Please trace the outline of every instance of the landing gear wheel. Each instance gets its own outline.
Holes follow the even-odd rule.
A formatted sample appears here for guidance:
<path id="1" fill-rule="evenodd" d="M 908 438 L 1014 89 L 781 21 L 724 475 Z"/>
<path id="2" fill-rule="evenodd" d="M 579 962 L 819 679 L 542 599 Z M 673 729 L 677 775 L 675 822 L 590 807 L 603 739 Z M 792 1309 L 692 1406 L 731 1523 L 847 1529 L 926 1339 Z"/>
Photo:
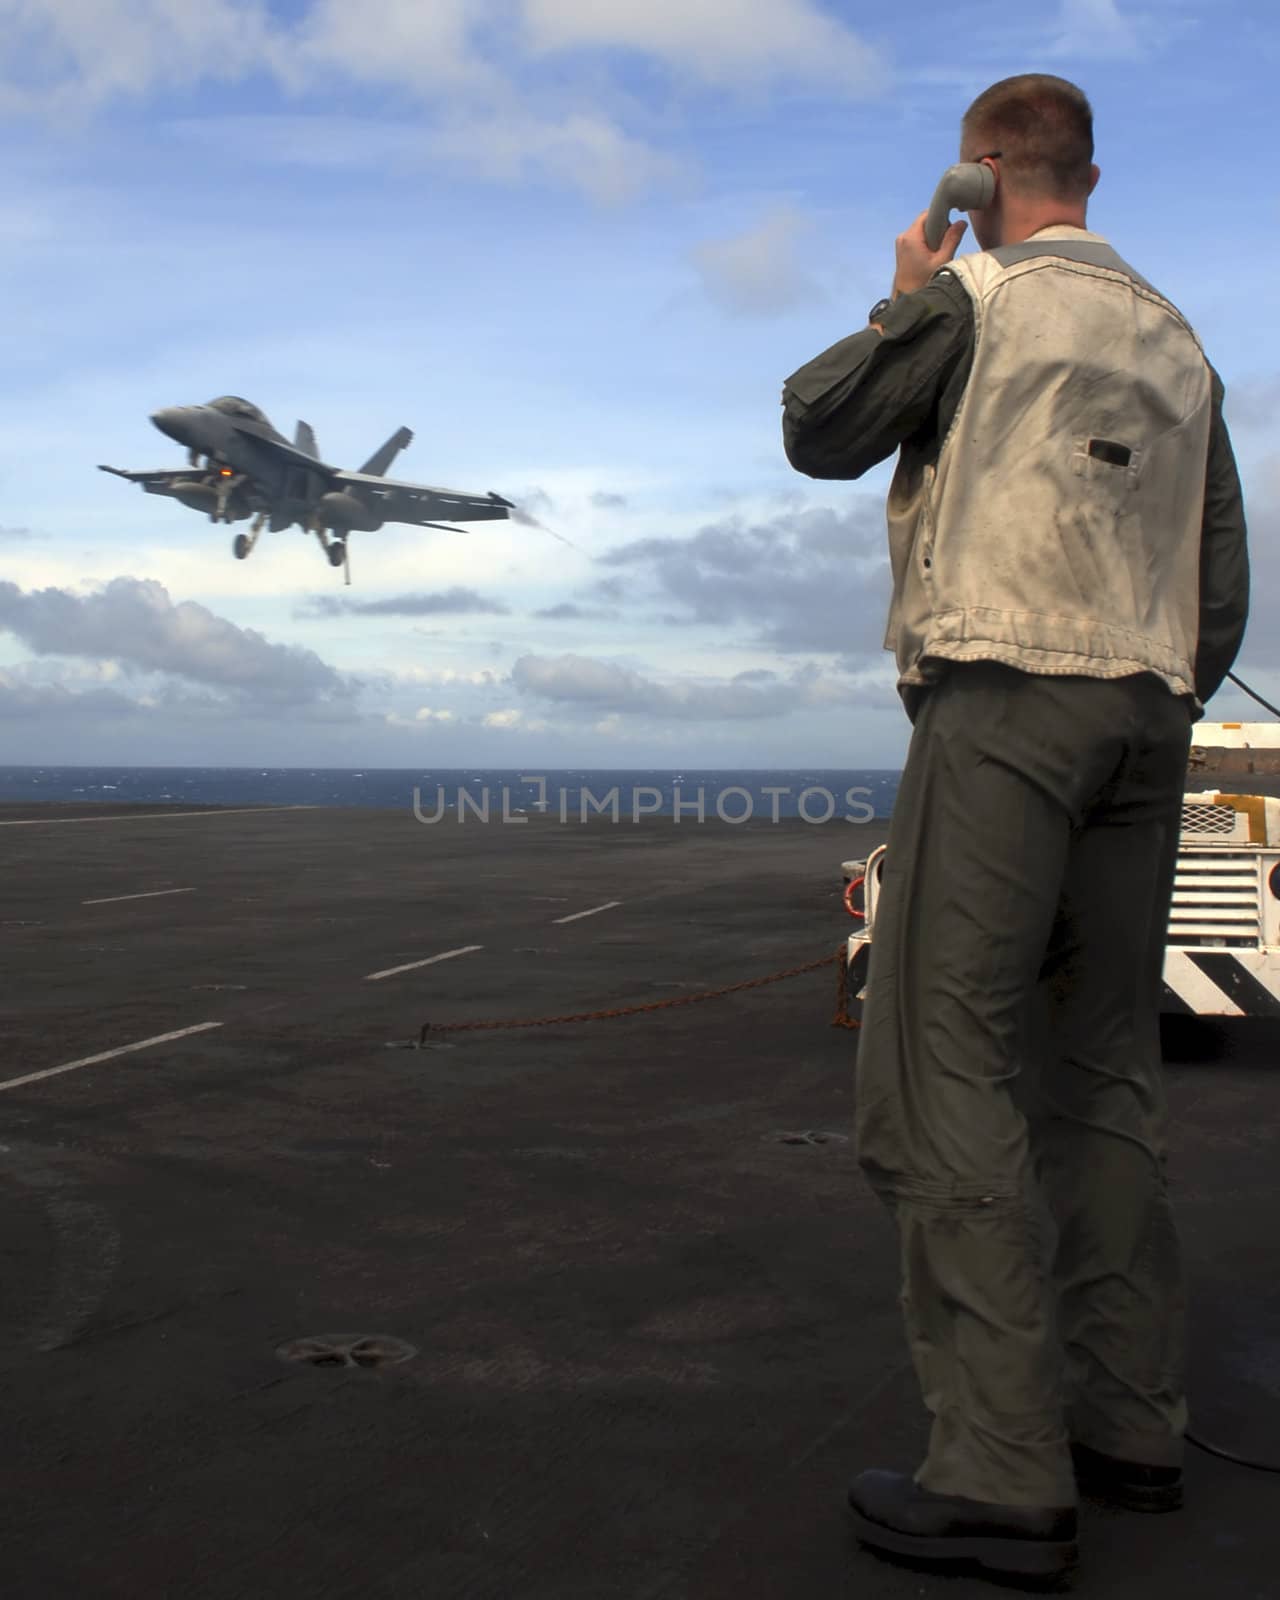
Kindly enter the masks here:
<path id="1" fill-rule="evenodd" d="M 233 542 L 233 551 L 236 559 L 243 560 L 247 558 L 254 544 L 247 534 L 241 533 L 236 536 Z"/>
<path id="2" fill-rule="evenodd" d="M 345 544 L 339 540 L 330 544 L 327 549 L 327 554 L 331 565 L 335 568 L 339 568 L 343 566 L 346 557 Z"/>

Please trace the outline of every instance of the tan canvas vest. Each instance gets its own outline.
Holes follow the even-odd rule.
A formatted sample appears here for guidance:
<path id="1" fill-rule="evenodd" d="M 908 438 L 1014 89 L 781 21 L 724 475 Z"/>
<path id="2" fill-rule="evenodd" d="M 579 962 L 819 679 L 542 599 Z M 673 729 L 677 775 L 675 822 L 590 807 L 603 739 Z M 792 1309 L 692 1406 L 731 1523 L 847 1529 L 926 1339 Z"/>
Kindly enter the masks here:
<path id="1" fill-rule="evenodd" d="M 1191 695 L 1198 630 L 1199 553 L 1211 411 L 1211 375 L 1197 336 L 1177 309 L 1126 265 L 1097 233 L 1054 224 L 1022 244 L 960 257 L 949 265 L 973 299 L 976 338 L 971 374 L 936 464 L 919 469 L 900 457 L 887 505 L 894 589 L 885 643 L 897 656 L 900 689 L 937 675 L 924 658 L 997 660 L 1031 672 L 1113 677 L 1151 670 L 1175 693 Z"/>

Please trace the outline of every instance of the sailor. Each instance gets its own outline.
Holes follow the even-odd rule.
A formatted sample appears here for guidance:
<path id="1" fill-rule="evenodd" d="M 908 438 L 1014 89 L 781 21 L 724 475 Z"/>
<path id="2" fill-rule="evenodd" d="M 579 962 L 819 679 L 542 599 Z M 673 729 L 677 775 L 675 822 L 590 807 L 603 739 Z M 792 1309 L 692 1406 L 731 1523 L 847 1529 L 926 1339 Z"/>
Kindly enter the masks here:
<path id="1" fill-rule="evenodd" d="M 959 159 L 992 168 L 995 198 L 970 216 L 979 251 L 956 258 L 963 221 L 930 250 L 921 215 L 898 239 L 892 297 L 873 308 L 869 324 L 803 366 L 783 388 L 785 452 L 795 469 L 817 479 L 854 480 L 899 449 L 887 510 L 892 593 L 886 637 L 913 732 L 888 837 L 858 1056 L 856 1128 L 860 1166 L 899 1228 L 906 1335 L 932 1429 L 916 1473 L 864 1470 L 848 1495 L 864 1542 L 925 1559 L 971 1556 L 992 1569 L 1051 1574 L 1075 1563 L 1079 1489 L 1153 1511 L 1181 1503 L 1184 1288 L 1169 1192 L 1157 1009 L 1191 728 L 1235 661 L 1246 621 L 1249 574 L 1241 489 L 1223 414 L 1223 386 L 1184 315 L 1085 224 L 1096 181 L 1091 104 L 1076 85 L 1037 73 L 996 82 L 963 115 Z M 1038 1003 L 1047 1044 L 1029 1048 Z M 1034 1061 L 1039 1093 L 1022 1092 Z"/>

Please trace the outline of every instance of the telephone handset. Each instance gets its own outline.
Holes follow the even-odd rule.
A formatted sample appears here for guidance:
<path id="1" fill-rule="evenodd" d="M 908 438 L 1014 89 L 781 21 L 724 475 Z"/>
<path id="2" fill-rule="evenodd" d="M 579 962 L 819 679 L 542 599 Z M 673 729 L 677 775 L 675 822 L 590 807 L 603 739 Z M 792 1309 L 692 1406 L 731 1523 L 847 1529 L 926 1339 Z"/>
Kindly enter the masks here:
<path id="1" fill-rule="evenodd" d="M 959 163 L 948 168 L 938 185 L 930 205 L 924 228 L 926 243 L 931 251 L 937 251 L 949 224 L 951 210 L 982 210 L 994 199 L 996 179 L 992 168 L 981 163 Z"/>

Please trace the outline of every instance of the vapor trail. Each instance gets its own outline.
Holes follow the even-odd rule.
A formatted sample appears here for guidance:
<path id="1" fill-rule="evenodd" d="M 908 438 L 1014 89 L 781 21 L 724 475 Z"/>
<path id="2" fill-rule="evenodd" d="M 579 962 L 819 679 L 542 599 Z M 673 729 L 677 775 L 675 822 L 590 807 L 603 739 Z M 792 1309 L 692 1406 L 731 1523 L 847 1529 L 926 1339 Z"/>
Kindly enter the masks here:
<path id="1" fill-rule="evenodd" d="M 547 533 L 555 539 L 582 554 L 588 554 L 566 537 L 558 533 L 541 522 L 530 513 L 516 506 L 511 513 L 511 520 Z"/>

